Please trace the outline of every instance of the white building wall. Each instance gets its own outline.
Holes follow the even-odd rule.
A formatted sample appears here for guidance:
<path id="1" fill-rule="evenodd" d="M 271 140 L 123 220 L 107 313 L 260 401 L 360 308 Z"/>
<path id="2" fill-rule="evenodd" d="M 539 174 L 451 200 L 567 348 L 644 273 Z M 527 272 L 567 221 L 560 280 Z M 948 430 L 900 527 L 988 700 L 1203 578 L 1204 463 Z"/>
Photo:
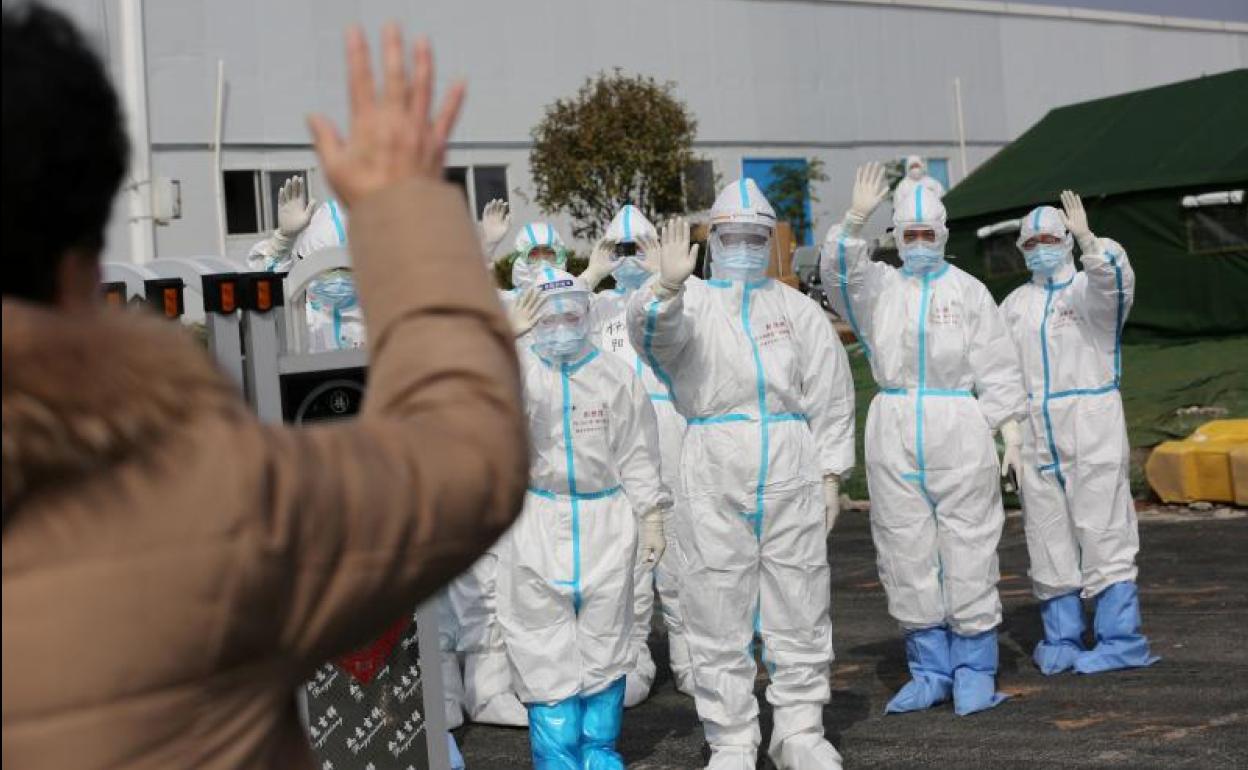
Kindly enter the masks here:
<path id="1" fill-rule="evenodd" d="M 341 35 L 348 24 L 360 21 L 374 38 L 383 21 L 397 19 L 410 34 L 426 34 L 434 43 L 440 80 L 459 75 L 469 80 L 469 98 L 449 157 L 450 164 L 506 164 L 516 222 L 546 216 L 535 207 L 527 166 L 529 132 L 547 103 L 574 93 L 589 75 L 614 68 L 671 81 L 700 123 L 696 151 L 712 159 L 724 182 L 737 177 L 744 157 L 820 157 L 832 178 L 815 189 L 816 236 L 843 211 L 856 164 L 913 153 L 948 158 L 952 182 L 961 179 L 951 81 L 961 78 L 971 169 L 1059 105 L 1248 66 L 1248 25 L 1225 25 L 1220 29 L 1162 26 L 1157 17 L 1101 21 L 1047 16 L 1004 3 L 884 3 L 807 0 L 631 0 L 627 3 L 580 0 L 458 0 L 449 3 L 412 0 L 158 0 L 145 3 L 153 170 L 181 182 L 183 218 L 157 230 L 157 253 L 170 256 L 210 253 L 216 249 L 216 219 L 210 150 L 216 61 L 223 59 L 227 76 L 224 168 L 315 168 L 303 117 L 318 110 L 343 123 L 346 101 Z M 99 38 L 117 39 L 115 0 L 56 0 Z M 110 228 L 110 259 L 126 254 L 125 227 Z M 231 236 L 226 250 L 238 257 L 255 239 Z M 314 174 L 313 189 L 323 199 L 325 182 Z"/>

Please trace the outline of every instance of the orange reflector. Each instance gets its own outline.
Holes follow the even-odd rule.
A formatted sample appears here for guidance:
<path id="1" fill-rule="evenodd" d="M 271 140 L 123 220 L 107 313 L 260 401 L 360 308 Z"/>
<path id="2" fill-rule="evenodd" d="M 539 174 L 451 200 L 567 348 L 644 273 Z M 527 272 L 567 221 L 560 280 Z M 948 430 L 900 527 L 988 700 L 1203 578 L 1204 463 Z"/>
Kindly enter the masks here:
<path id="1" fill-rule="evenodd" d="M 124 292 L 117 290 L 108 290 L 105 295 L 105 300 L 107 305 L 113 307 L 120 307 L 125 305 L 125 301 Z"/>
<path id="2" fill-rule="evenodd" d="M 257 309 L 262 312 L 272 309 L 272 299 L 270 283 L 266 280 L 262 280 L 257 283 Z"/>
<path id="3" fill-rule="evenodd" d="M 224 281 L 219 284 L 220 304 L 221 312 L 227 314 L 234 312 L 236 308 L 235 289 L 235 285 L 233 281 Z"/>
<path id="4" fill-rule="evenodd" d="M 165 316 L 169 318 L 177 318 L 179 314 L 178 302 L 179 292 L 177 288 L 165 288 L 163 291 L 163 308 Z"/>

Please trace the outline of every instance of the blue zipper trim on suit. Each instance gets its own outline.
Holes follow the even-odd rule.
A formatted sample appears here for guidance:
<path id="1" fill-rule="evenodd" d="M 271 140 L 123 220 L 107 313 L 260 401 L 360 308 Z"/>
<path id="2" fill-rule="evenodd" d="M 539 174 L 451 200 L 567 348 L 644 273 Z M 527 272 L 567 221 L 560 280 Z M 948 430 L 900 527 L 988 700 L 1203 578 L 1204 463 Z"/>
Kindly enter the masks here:
<path id="1" fill-rule="evenodd" d="M 625 206 L 623 210 L 623 218 L 622 223 L 623 235 L 622 242 L 628 242 L 632 241 L 631 226 L 631 207 Z"/>
<path id="2" fill-rule="evenodd" d="M 974 392 L 970 390 L 958 389 L 943 389 L 925 388 L 921 390 L 923 397 L 963 397 L 974 398 Z M 897 396 L 901 396 L 918 393 L 919 389 L 899 388 L 883 388 L 879 391 L 882 395 Z"/>
<path id="3" fill-rule="evenodd" d="M 530 486 L 527 491 L 546 500 L 574 499 L 584 501 L 589 501 L 605 499 L 614 496 L 623 490 L 621 486 L 617 485 L 607 489 L 595 492 L 577 493 L 576 495 L 553 492 L 553 491 Z M 568 585 L 572 581 L 555 581 Z"/>
<path id="4" fill-rule="evenodd" d="M 1039 332 L 1042 357 L 1043 387 L 1041 410 L 1046 433 L 1046 439 L 1052 462 L 1050 467 L 1063 491 L 1066 486 L 1055 442 L 1051 416 L 1049 408 L 1051 378 L 1047 339 L 1047 326 L 1054 294 L 1060 289 L 1070 285 L 1071 280 L 1063 284 L 1055 284 L 1050 277 L 1046 282 L 1046 298 Z"/>
<path id="5" fill-rule="evenodd" d="M 870 346 L 866 338 L 861 332 L 851 305 L 848 289 L 847 262 L 845 254 L 844 233 L 838 238 L 837 249 L 837 257 L 840 276 L 839 287 L 846 310 L 846 319 L 849 323 L 854 334 L 863 347 L 864 354 L 869 360 L 871 356 Z"/>
<path id="6" fill-rule="evenodd" d="M 339 245 L 345 244 L 347 239 L 345 229 L 341 220 L 335 201 L 329 199 L 328 205 L 331 216 L 332 222 L 335 228 Z"/>
<path id="7" fill-rule="evenodd" d="M 579 521 L 581 500 L 575 477 L 575 466 L 573 446 L 572 411 L 570 388 L 570 372 L 567 363 L 560 366 L 562 394 L 562 420 L 565 444 L 566 467 L 572 511 L 571 527 L 572 531 L 572 543 L 573 573 L 571 581 L 574 613 L 578 615 L 582 603 L 581 590 L 581 562 Z"/>
<path id="8" fill-rule="evenodd" d="M 655 374 L 656 378 L 662 383 L 667 390 L 670 397 L 674 400 L 674 386 L 670 375 L 665 371 L 655 355 L 653 349 L 653 343 L 657 324 L 660 301 L 656 298 L 647 305 L 643 342 L 643 350 L 647 363 Z"/>
<path id="9" fill-rule="evenodd" d="M 924 400 L 927 391 L 926 382 L 926 323 L 929 305 L 931 275 L 923 275 L 922 280 L 921 300 L 919 315 L 918 340 L 918 386 L 915 391 L 916 427 L 916 442 L 915 446 L 917 473 L 917 479 L 921 491 L 931 507 L 935 518 L 935 503 L 926 485 L 926 472 L 924 442 Z"/>
<path id="10" fill-rule="evenodd" d="M 761 541 L 764 510 L 764 496 L 766 480 L 769 469 L 769 415 L 766 402 L 766 378 L 761 356 L 761 350 L 751 329 L 750 318 L 751 287 L 747 285 L 743 287 L 741 313 L 742 327 L 751 345 L 756 371 L 756 384 L 761 441 L 759 478 L 756 488 L 756 509 L 753 517 L 753 530 L 759 549 L 758 557 L 761 563 Z M 762 579 L 760 568 L 758 594 L 755 601 L 752 645 L 761 635 L 761 611 Z M 764 646 L 762 655 L 764 666 L 768 665 Z M 744 192 L 744 181 L 741 188 Z"/>
<path id="11" fill-rule="evenodd" d="M 1125 310 L 1125 295 L 1123 289 L 1124 280 L 1121 266 L 1112 252 L 1106 251 L 1105 253 L 1111 266 L 1115 272 L 1117 304 L 1114 352 L 1114 383 L 1117 387 L 1121 381 L 1121 352 Z"/>
<path id="12" fill-rule="evenodd" d="M 757 420 L 754 416 L 744 413 L 725 413 L 727 414 L 688 418 L 687 425 L 699 426 L 737 422 L 749 422 Z M 773 413 L 765 415 L 762 422 L 773 423 L 792 421 L 809 422 L 808 414 L 797 412 Z"/>

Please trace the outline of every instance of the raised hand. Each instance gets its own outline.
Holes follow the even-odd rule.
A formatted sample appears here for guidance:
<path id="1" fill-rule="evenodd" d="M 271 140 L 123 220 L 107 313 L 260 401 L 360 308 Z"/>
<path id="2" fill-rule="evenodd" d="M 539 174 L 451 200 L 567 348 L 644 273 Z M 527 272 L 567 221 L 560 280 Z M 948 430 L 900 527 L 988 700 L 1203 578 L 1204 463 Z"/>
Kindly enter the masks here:
<path id="1" fill-rule="evenodd" d="M 491 252 L 496 245 L 500 242 L 509 230 L 511 221 L 508 203 L 500 199 L 493 199 L 484 208 L 481 221 L 482 239 L 486 247 L 487 252 Z"/>
<path id="2" fill-rule="evenodd" d="M 536 288 L 529 288 L 520 295 L 512 306 L 509 314 L 509 318 L 514 334 L 518 338 L 529 332 L 537 323 L 541 316 L 545 301 Z"/>
<path id="3" fill-rule="evenodd" d="M 1061 201 L 1063 209 L 1062 217 L 1067 229 L 1075 238 L 1082 248 L 1094 238 L 1090 228 L 1086 211 L 1079 195 L 1070 190 L 1066 190 L 1061 193 Z"/>
<path id="4" fill-rule="evenodd" d="M 888 188 L 885 176 L 885 170 L 883 165 L 877 162 L 870 162 L 857 169 L 851 200 L 850 213 L 861 222 L 865 222 L 888 194 Z"/>
<path id="5" fill-rule="evenodd" d="M 285 238 L 293 238 L 309 226 L 317 201 L 308 199 L 302 177 L 295 176 L 286 179 L 278 193 L 278 229 Z"/>
<path id="6" fill-rule="evenodd" d="M 698 255 L 698 246 L 690 243 L 690 226 L 684 218 L 676 217 L 665 224 L 662 231 L 660 248 L 659 269 L 659 285 L 669 296 L 678 293 L 685 282 L 695 269 Z"/>
<path id="7" fill-rule="evenodd" d="M 350 134 L 344 139 L 330 120 L 322 115 L 311 115 L 308 121 L 318 157 L 334 193 L 347 207 L 373 193 L 414 177 L 432 180 L 441 179 L 447 141 L 459 114 L 466 88 L 461 80 L 452 86 L 435 118 L 430 113 L 434 76 L 431 48 L 422 37 L 413 48 L 414 72 L 409 75 L 404 61 L 403 42 L 397 25 L 390 23 L 382 31 L 383 82 L 379 93 L 374 82 L 369 47 L 358 25 L 349 31 L 347 41 L 348 84 L 350 96 Z"/>

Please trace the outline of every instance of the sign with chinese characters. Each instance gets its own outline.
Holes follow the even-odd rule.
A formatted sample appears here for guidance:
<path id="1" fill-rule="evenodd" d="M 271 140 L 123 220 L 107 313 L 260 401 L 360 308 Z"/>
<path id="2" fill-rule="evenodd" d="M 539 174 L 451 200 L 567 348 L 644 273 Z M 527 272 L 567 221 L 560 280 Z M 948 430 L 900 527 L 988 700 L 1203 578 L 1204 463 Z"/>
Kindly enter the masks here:
<path id="1" fill-rule="evenodd" d="M 388 653 L 367 679 L 353 677 L 333 663 L 324 664 L 305 686 L 308 698 L 309 736 L 320 770 L 423 770 L 429 767 L 426 724 L 423 712 L 423 695 L 416 622 L 414 614 L 401 630 L 397 643 L 388 644 Z"/>

